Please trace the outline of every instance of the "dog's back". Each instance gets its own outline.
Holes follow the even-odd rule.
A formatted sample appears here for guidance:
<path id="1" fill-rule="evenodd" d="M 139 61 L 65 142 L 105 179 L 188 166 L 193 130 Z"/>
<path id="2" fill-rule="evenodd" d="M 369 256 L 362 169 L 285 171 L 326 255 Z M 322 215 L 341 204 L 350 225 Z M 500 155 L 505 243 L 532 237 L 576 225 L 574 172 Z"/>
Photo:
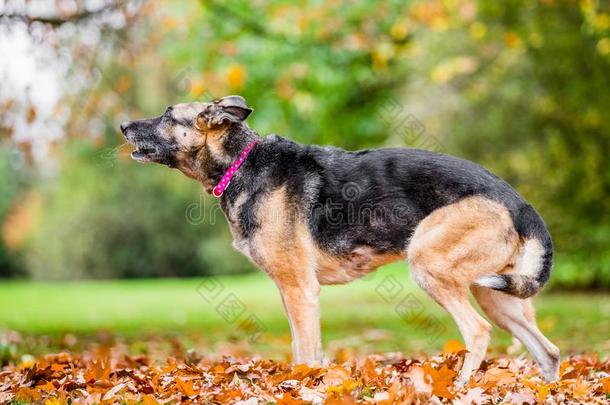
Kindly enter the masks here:
<path id="1" fill-rule="evenodd" d="M 350 152 L 338 148 L 303 145 L 273 135 L 263 141 L 265 145 L 259 153 L 272 155 L 273 159 L 260 156 L 252 159 L 263 161 L 268 169 L 271 159 L 275 168 L 268 172 L 275 182 L 285 182 L 288 186 L 287 191 L 293 198 L 311 203 L 308 209 L 308 222 L 312 236 L 319 246 L 337 256 L 345 256 L 362 246 L 372 247 L 377 253 L 397 253 L 405 250 L 413 233 L 420 222 L 434 211 L 470 197 L 482 198 L 500 204 L 509 214 L 515 230 L 520 238 L 520 247 L 527 263 L 522 260 L 522 274 L 515 273 L 489 276 L 477 281 L 482 285 L 522 297 L 534 295 L 548 279 L 552 265 L 552 242 L 545 224 L 538 214 L 509 184 L 476 163 L 450 156 L 423 150 L 404 148 L 388 148 Z"/>

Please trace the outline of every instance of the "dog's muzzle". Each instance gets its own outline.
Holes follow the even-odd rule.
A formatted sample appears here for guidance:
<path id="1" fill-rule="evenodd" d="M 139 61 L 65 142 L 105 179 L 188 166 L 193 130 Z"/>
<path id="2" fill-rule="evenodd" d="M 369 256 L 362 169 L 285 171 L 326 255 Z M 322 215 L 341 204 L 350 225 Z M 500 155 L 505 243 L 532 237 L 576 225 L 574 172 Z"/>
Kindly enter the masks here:
<path id="1" fill-rule="evenodd" d="M 121 123 L 120 128 L 127 141 L 133 145 L 134 149 L 131 153 L 131 158 L 139 162 L 150 162 L 154 161 L 158 154 L 157 147 L 148 142 L 138 139 L 137 132 L 134 127 L 134 123 L 129 121 Z"/>

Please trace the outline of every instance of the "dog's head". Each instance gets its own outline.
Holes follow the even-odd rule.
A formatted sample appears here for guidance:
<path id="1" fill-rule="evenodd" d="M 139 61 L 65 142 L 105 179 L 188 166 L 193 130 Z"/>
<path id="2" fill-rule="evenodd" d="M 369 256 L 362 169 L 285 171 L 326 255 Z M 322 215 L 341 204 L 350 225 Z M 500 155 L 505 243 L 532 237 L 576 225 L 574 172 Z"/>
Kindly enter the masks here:
<path id="1" fill-rule="evenodd" d="M 141 162 L 151 162 L 163 164 L 180 169 L 189 176 L 200 178 L 199 173 L 194 173 L 200 170 L 206 159 L 211 159 L 213 154 L 222 160 L 223 148 L 230 129 L 241 125 L 252 111 L 242 96 L 233 95 L 217 99 L 208 103 L 195 102 L 178 104 L 168 107 L 162 115 L 157 117 L 125 122 L 121 124 L 120 128 L 128 142 L 135 148 L 131 155 L 134 160 Z"/>

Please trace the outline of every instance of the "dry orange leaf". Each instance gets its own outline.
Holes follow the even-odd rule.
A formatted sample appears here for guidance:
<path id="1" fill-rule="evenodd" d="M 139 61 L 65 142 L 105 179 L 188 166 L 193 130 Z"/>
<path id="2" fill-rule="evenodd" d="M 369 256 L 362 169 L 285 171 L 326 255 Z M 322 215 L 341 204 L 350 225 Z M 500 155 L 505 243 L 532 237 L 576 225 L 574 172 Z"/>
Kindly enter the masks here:
<path id="1" fill-rule="evenodd" d="M 111 370 L 108 360 L 102 359 L 103 360 L 93 361 L 90 366 L 85 372 L 85 380 L 95 382 L 102 380 L 106 380 L 109 378 Z"/>
<path id="2" fill-rule="evenodd" d="M 281 396 L 279 396 L 275 397 L 277 405 L 305 405 L 309 403 L 310 402 L 304 401 L 294 396 L 293 397 L 291 393 L 285 393 Z"/>
<path id="3" fill-rule="evenodd" d="M 444 398 L 451 399 L 456 395 L 448 389 L 452 388 L 454 379 L 457 373 L 453 370 L 449 368 L 444 363 L 438 370 L 429 364 L 425 364 L 424 369 L 425 373 L 429 380 L 432 387 L 432 394 Z"/>
<path id="4" fill-rule="evenodd" d="M 357 403 L 356 399 L 351 395 L 348 394 L 344 395 L 337 394 L 329 396 L 325 402 L 325 405 L 356 405 Z"/>
<path id="5" fill-rule="evenodd" d="M 375 383 L 380 378 L 376 371 L 376 363 L 371 357 L 367 357 L 363 365 L 362 370 L 363 381 L 367 384 Z"/>
<path id="6" fill-rule="evenodd" d="M 338 365 L 335 365 L 327 370 L 327 371 L 323 378 L 324 383 L 328 386 L 341 385 L 344 381 L 349 379 L 351 377 L 351 373 L 348 369 Z"/>
<path id="7" fill-rule="evenodd" d="M 189 397 L 193 397 L 193 396 L 197 395 L 197 391 L 195 391 L 194 386 L 194 381 L 192 380 L 185 380 L 177 378 L 175 382 L 176 382 L 176 386 L 179 391 L 183 394 Z"/>
<path id="8" fill-rule="evenodd" d="M 453 339 L 445 342 L 443 346 L 443 355 L 448 355 L 458 353 L 466 349 L 465 347 L 460 341 Z"/>
<path id="9" fill-rule="evenodd" d="M 354 380 L 350 379 L 345 379 L 341 385 L 335 385 L 327 387 L 326 390 L 327 393 L 338 394 L 344 394 L 349 393 L 355 389 L 358 385 Z"/>
<path id="10" fill-rule="evenodd" d="M 510 370 L 506 368 L 498 367 L 490 367 L 485 374 L 483 381 L 483 388 L 488 389 L 498 385 L 508 384 L 512 383 L 516 381 L 516 377 L 514 373 Z"/>
<path id="11" fill-rule="evenodd" d="M 538 384 L 536 388 L 536 396 L 539 401 L 543 401 L 549 396 L 550 392 L 550 386 L 547 384 Z"/>
<path id="12" fill-rule="evenodd" d="M 241 398 L 243 394 L 241 390 L 239 389 L 231 389 L 217 395 L 215 395 L 215 399 L 220 402 L 223 403 L 231 403 L 235 400 Z"/>
<path id="13" fill-rule="evenodd" d="M 591 391 L 589 387 L 586 383 L 582 378 L 578 378 L 574 384 L 572 384 L 572 391 L 574 398 L 582 400 L 583 399 L 588 396 Z"/>
<path id="14" fill-rule="evenodd" d="M 601 383 L 602 393 L 606 395 L 610 395 L 610 377 L 606 377 L 601 380 Z"/>
<path id="15" fill-rule="evenodd" d="M 147 394 L 143 396 L 142 401 L 142 405 L 161 405 L 161 403 L 157 401 L 155 397 L 154 396 L 150 394 Z"/>
<path id="16" fill-rule="evenodd" d="M 321 369 L 319 368 L 312 368 L 305 364 L 299 364 L 293 367 L 290 379 L 302 380 L 307 377 L 317 375 L 320 373 Z"/>

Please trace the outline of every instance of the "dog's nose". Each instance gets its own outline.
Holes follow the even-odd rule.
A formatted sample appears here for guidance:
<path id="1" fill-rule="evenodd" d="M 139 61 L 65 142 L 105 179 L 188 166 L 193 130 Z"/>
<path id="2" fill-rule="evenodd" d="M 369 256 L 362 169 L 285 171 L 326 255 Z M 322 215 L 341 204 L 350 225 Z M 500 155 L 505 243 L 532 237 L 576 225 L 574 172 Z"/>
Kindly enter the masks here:
<path id="1" fill-rule="evenodd" d="M 128 129 L 131 124 L 131 122 L 127 121 L 122 123 L 121 122 L 120 127 L 121 131 L 125 134 L 126 130 Z"/>

